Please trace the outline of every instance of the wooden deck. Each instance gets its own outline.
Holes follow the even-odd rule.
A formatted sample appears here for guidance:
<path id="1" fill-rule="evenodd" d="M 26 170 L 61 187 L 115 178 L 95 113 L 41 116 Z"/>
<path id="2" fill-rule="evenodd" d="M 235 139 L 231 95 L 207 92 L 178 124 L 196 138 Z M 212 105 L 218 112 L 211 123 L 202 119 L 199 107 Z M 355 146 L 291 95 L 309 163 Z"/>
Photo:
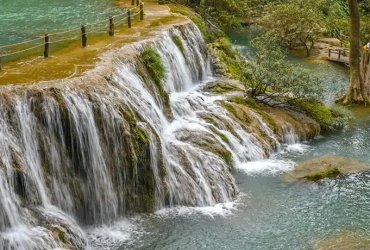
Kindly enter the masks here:
<path id="1" fill-rule="evenodd" d="M 340 47 L 331 47 L 327 49 L 326 56 L 327 60 L 333 61 L 337 62 L 342 63 L 348 67 L 349 67 L 349 49 Z"/>

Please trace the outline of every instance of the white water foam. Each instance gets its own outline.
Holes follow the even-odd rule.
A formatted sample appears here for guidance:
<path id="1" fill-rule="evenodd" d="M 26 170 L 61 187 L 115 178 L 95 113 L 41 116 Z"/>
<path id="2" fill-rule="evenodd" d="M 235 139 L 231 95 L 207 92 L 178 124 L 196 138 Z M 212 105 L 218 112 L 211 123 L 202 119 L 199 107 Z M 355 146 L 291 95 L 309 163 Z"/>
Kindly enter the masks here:
<path id="1" fill-rule="evenodd" d="M 88 235 L 88 239 L 92 249 L 107 250 L 114 249 L 124 244 L 129 246 L 130 242 L 136 241 L 144 235 L 144 231 L 140 225 L 141 217 L 133 217 L 131 218 L 126 218 L 122 220 L 116 222 L 112 225 L 103 225 L 98 227 L 87 229 Z"/>
<path id="2" fill-rule="evenodd" d="M 236 200 L 235 202 L 220 203 L 213 206 L 197 207 L 193 207 L 179 206 L 171 208 L 165 208 L 158 211 L 154 214 L 162 218 L 174 217 L 179 216 L 188 216 L 199 215 L 208 216 L 213 218 L 217 216 L 219 216 L 224 217 L 232 215 L 236 211 L 239 204 Z"/>
<path id="3" fill-rule="evenodd" d="M 276 174 L 289 171 L 293 169 L 295 164 L 295 162 L 290 160 L 283 160 L 271 158 L 265 160 L 246 162 L 241 164 L 238 168 L 248 175 L 265 174 Z"/>

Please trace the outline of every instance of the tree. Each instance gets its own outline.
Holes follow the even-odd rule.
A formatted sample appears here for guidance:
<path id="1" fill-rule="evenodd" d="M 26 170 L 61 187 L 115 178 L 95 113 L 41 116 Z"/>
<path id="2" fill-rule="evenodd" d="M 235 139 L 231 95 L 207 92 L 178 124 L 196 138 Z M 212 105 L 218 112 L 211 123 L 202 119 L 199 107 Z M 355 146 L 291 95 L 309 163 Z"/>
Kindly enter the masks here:
<path id="1" fill-rule="evenodd" d="M 360 41 L 360 19 L 358 5 L 357 0 L 348 0 L 348 5 L 350 16 L 350 57 L 349 61 L 350 69 L 350 78 L 349 87 L 343 101 L 344 104 L 357 103 L 362 103 L 368 105 L 370 102 L 368 95 L 368 84 L 365 84 L 364 79 L 366 75 L 367 71 L 363 66 L 362 75 L 361 73 L 360 58 L 362 47 Z M 368 65 L 368 63 L 365 63 L 364 55 L 362 56 L 363 60 L 362 65 Z M 368 82 L 367 77 L 366 77 L 366 81 Z"/>
<path id="2" fill-rule="evenodd" d="M 315 43 L 323 34 L 326 30 L 324 26 L 324 17 L 320 9 L 318 4 L 311 1 L 307 1 L 303 2 L 290 2 L 278 4 L 271 4 L 266 7 L 267 13 L 258 20 L 258 24 L 262 27 L 268 37 L 275 40 L 279 45 L 292 50 L 298 46 L 304 46 L 306 50 L 306 55 L 310 56 L 313 47 Z"/>
<path id="3" fill-rule="evenodd" d="M 303 98 L 316 99 L 316 100 L 321 99 L 322 91 L 322 85 L 317 78 L 313 77 L 308 71 L 289 63 L 285 59 L 286 55 L 281 49 L 281 48 L 270 41 L 260 40 L 255 40 L 252 44 L 257 50 L 255 56 L 248 61 L 244 68 L 244 77 L 246 80 L 246 89 L 249 96 L 272 106 L 284 104 L 286 100 L 295 100 Z"/>

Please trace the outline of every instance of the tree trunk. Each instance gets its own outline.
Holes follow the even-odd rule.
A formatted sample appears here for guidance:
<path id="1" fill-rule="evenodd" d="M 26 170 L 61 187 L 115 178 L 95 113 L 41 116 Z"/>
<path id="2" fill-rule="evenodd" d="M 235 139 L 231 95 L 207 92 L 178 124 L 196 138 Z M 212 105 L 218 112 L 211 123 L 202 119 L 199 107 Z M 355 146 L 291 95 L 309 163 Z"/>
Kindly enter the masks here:
<path id="1" fill-rule="evenodd" d="M 348 0 L 348 4 L 351 22 L 350 37 L 350 53 L 349 57 L 350 73 L 350 80 L 349 87 L 344 99 L 343 103 L 345 104 L 356 103 L 369 104 L 369 99 L 367 93 L 367 89 L 361 76 L 360 54 L 360 50 L 362 49 L 360 42 L 360 20 L 357 0 Z"/>

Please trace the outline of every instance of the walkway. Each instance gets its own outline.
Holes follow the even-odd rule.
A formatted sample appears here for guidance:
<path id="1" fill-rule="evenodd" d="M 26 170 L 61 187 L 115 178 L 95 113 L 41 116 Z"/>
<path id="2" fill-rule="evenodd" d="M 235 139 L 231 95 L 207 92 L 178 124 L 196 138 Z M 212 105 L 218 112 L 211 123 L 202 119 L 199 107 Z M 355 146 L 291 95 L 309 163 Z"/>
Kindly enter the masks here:
<path id="1" fill-rule="evenodd" d="M 143 21 L 136 19 L 132 22 L 132 28 L 128 28 L 126 24 L 115 28 L 115 36 L 112 37 L 107 34 L 89 37 L 87 41 L 88 46 L 83 48 L 79 40 L 70 44 L 69 46 L 58 51 L 49 54 L 49 58 L 44 58 L 42 55 L 25 58 L 19 60 L 4 64 L 3 69 L 0 73 L 0 85 L 17 84 L 29 84 L 63 78 L 76 77 L 81 75 L 86 71 L 93 68 L 99 60 L 103 60 L 100 56 L 106 51 L 121 47 L 126 44 L 142 40 L 155 35 L 155 32 L 161 29 L 166 25 L 187 21 L 185 17 L 177 15 L 171 13 L 166 5 L 158 5 L 158 0 L 145 1 L 144 10 L 145 15 Z M 127 7 L 130 7 L 129 1 L 125 1 Z"/>
<path id="2" fill-rule="evenodd" d="M 342 63 L 348 67 L 349 65 L 349 49 L 347 48 L 341 47 L 340 40 L 339 40 L 335 38 L 321 38 L 315 46 L 316 47 L 320 50 L 320 54 L 326 59 L 330 61 L 332 61 Z"/>

